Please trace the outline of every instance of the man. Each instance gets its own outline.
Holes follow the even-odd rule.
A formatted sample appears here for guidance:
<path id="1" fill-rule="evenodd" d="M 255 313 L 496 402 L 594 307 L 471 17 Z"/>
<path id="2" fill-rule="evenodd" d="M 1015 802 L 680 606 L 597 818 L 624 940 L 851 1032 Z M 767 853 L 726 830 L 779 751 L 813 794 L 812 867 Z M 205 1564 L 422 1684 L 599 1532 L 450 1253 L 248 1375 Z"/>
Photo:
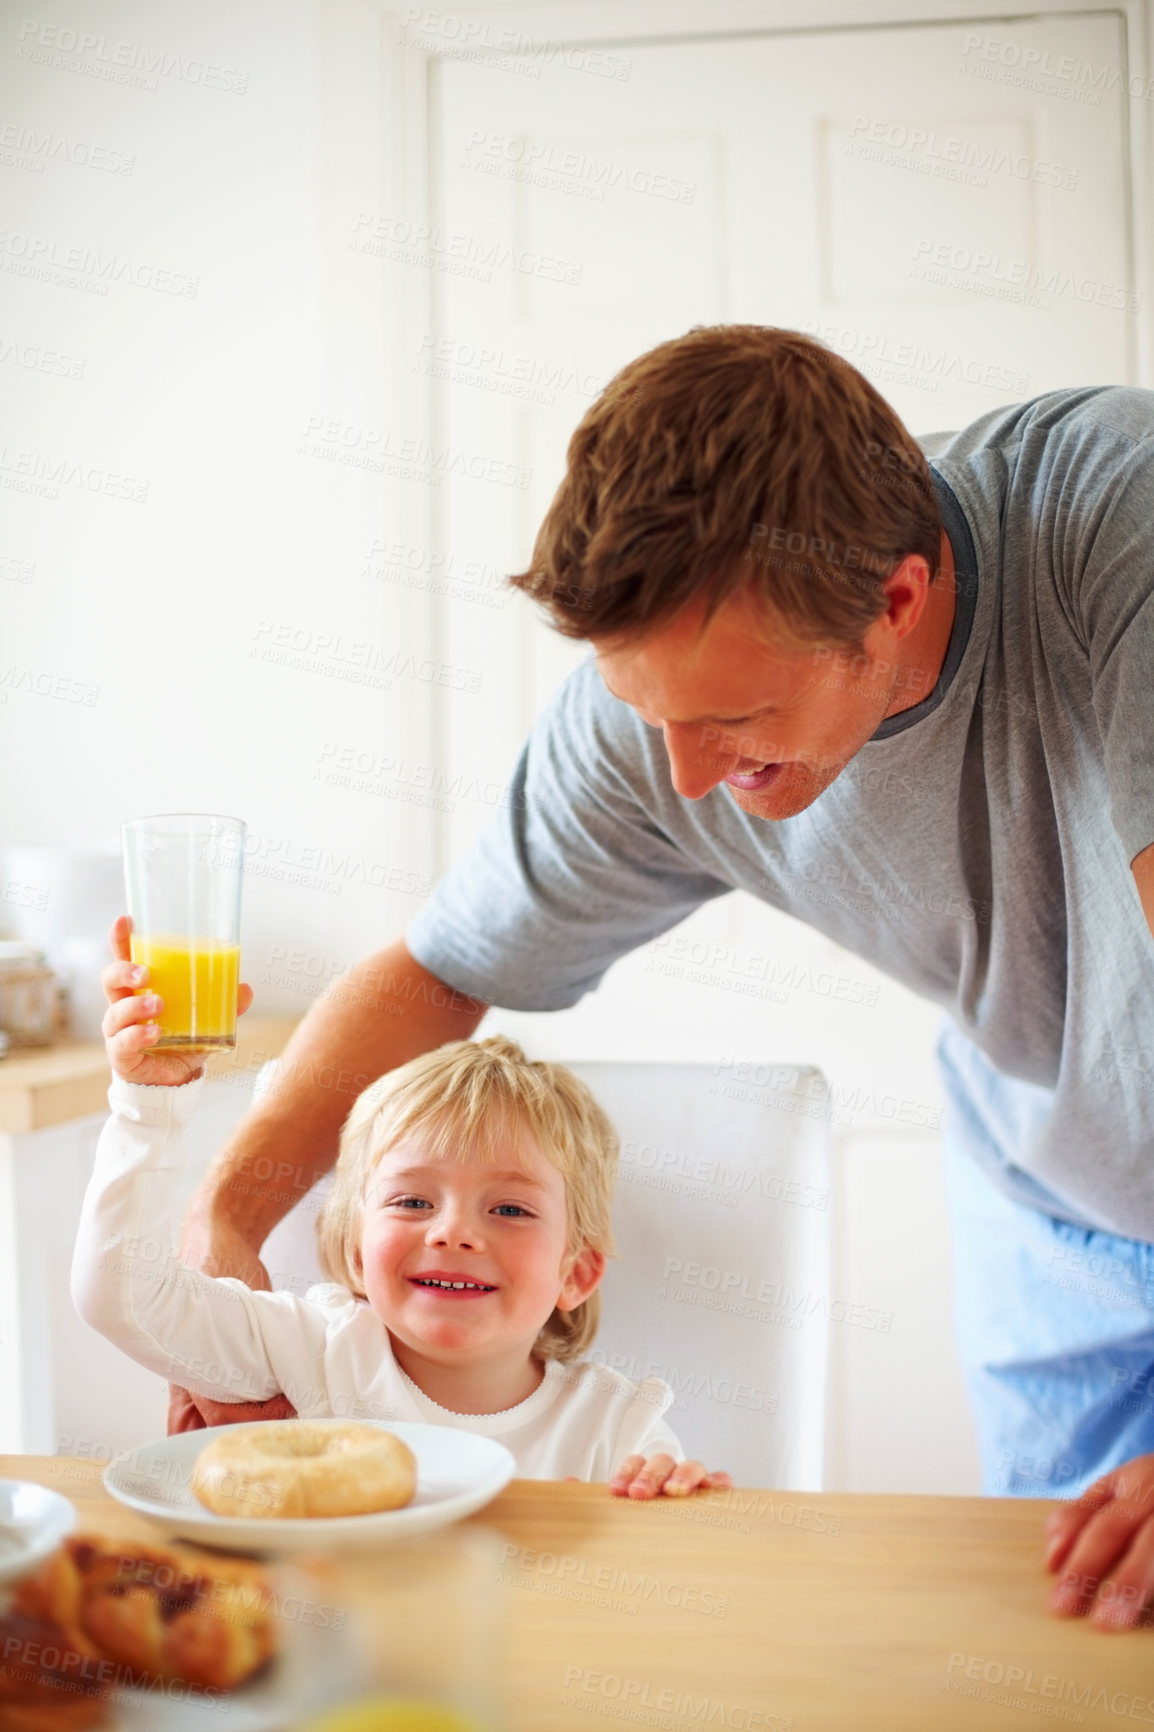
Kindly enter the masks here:
<path id="1" fill-rule="evenodd" d="M 596 653 L 568 679 L 525 745 L 508 809 L 446 878 L 398 944 L 359 965 L 311 1011 L 284 1055 L 289 1084 L 250 1112 L 193 1205 L 186 1256 L 261 1285 L 260 1244 L 293 1200 L 252 1179 L 278 1162 L 317 1176 L 333 1162 L 340 1122 L 358 1086 L 420 1050 L 473 1032 L 486 1004 L 550 1010 L 574 1004 L 621 954 L 661 934 L 706 900 L 740 886 L 833 937 L 948 1011 L 940 1046 L 956 1249 L 960 1343 L 979 1424 L 988 1489 L 1038 1496 L 1110 1476 L 1057 1519 L 1051 1557 L 1067 1567 L 1053 1604 L 1105 1624 L 1135 1622 L 1154 1593 L 1154 922 L 1154 579 L 1154 394 L 1123 388 L 1056 392 L 919 445 L 857 370 L 799 334 L 756 327 L 699 328 L 628 365 L 583 419 L 521 588 Z M 290 1079 L 301 1060 L 345 1068 L 350 1090 L 317 1091 Z"/>

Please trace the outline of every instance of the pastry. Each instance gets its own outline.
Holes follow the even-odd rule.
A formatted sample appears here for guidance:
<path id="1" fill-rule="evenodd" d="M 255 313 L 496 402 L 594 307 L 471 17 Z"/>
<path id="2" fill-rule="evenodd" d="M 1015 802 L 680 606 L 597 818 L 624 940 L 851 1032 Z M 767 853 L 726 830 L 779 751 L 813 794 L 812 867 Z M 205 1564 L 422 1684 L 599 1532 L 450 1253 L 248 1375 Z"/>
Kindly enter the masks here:
<path id="1" fill-rule="evenodd" d="M 298 1420 L 231 1427 L 205 1447 L 194 1464 L 190 1487 L 201 1504 L 218 1514 L 243 1519 L 333 1518 L 396 1509 L 410 1502 L 416 1487 L 416 1461 L 410 1449 L 390 1431 L 364 1424 L 319 1425 Z"/>
<path id="2" fill-rule="evenodd" d="M 172 1699 L 215 1703 L 258 1673 L 273 1658 L 276 1642 L 271 1587 L 259 1567 L 247 1562 L 90 1535 L 72 1536 L 40 1569 L 17 1585 L 8 1612 L 0 1617 L 0 1724 L 6 1732 L 66 1732 L 101 1723 L 109 1694 L 132 1689 L 159 1690 Z"/>

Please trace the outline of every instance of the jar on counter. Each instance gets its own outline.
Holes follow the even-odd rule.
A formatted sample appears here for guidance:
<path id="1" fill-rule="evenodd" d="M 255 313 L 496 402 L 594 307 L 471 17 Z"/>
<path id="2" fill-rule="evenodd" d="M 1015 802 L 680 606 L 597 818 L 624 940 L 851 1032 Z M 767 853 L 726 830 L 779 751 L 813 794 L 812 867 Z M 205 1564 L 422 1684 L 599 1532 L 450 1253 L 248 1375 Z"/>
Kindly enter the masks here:
<path id="1" fill-rule="evenodd" d="M 0 941 L 0 1031 L 7 1035 L 11 1048 L 52 1044 L 57 1037 L 60 983 L 52 969 L 46 965 L 43 951 L 23 941 Z"/>

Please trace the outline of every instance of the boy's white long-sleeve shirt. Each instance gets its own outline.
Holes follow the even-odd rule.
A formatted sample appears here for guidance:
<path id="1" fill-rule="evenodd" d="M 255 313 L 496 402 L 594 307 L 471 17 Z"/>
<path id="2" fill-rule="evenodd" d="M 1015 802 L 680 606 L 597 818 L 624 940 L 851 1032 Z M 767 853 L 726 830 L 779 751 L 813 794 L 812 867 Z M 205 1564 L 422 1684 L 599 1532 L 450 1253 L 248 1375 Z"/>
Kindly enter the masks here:
<path id="1" fill-rule="evenodd" d="M 394 1358 L 388 1331 L 367 1302 L 337 1285 L 315 1286 L 302 1298 L 286 1292 L 255 1292 L 237 1279 L 213 1278 L 180 1264 L 175 1248 L 174 1196 L 180 1174 L 182 1132 L 196 1110 L 202 1079 L 174 1088 L 132 1084 L 115 1077 L 108 1093 L 112 1116 L 101 1131 L 74 1252 L 71 1294 L 82 1317 L 139 1363 L 198 1394 L 224 1401 L 262 1400 L 282 1390 L 302 1418 L 330 1416 L 443 1424 L 496 1438 L 512 1451 L 520 1477 L 605 1481 L 629 1454 L 685 1456 L 662 1417 L 674 1398 L 668 1384 L 651 1377 L 637 1386 L 618 1372 L 597 1364 L 547 1362 L 544 1380 L 527 1401 L 497 1414 L 459 1414 L 438 1406 L 407 1377 Z"/>

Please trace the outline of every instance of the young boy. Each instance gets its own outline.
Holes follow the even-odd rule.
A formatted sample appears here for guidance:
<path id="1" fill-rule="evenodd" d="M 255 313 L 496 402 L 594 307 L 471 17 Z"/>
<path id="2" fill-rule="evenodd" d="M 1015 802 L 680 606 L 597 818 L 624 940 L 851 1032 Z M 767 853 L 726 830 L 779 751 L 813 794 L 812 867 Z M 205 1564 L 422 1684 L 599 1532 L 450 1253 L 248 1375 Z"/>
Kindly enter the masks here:
<path id="1" fill-rule="evenodd" d="M 731 1483 L 688 1460 L 662 1418 L 673 1393 L 657 1378 L 635 1385 L 616 1372 L 580 1359 L 596 1331 L 601 1276 L 612 1249 L 610 1215 L 618 1138 L 588 1088 L 560 1066 L 532 1061 L 507 1037 L 450 1043 L 386 1074 L 358 1097 L 345 1124 L 334 1182 L 317 1226 L 322 1265 L 334 1282 L 299 1296 L 258 1291 L 187 1268 L 175 1257 L 172 1200 L 180 1175 L 180 1135 L 194 1113 L 202 1083 L 150 1053 L 159 1000 L 109 986 L 104 1028 L 114 1080 L 73 1257 L 73 1297 L 82 1317 L 139 1362 L 199 1393 L 226 1400 L 262 1399 L 282 1390 L 304 1419 L 330 1415 L 446 1424 L 496 1437 L 513 1452 L 520 1476 L 608 1481 L 616 1493 L 648 1498 Z"/>

